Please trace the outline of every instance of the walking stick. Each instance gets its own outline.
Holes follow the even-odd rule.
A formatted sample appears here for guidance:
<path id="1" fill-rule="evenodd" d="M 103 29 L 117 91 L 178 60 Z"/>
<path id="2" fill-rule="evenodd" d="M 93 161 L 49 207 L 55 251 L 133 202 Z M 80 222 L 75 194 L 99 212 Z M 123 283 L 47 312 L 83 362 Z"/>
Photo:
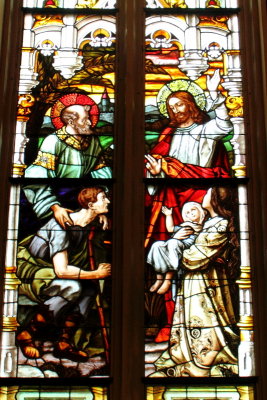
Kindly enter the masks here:
<path id="1" fill-rule="evenodd" d="M 98 285 L 99 291 L 96 297 L 96 302 L 98 314 L 99 315 L 101 331 L 104 343 L 105 353 L 107 364 L 109 364 L 110 357 L 109 356 L 109 341 L 108 332 L 105 323 L 104 308 L 103 310 L 102 300 L 100 296 L 100 294 L 103 290 L 103 286 L 101 291 L 101 286 L 99 280 L 98 281 Z M 89 234 L 88 238 L 89 240 L 89 254 L 90 268 L 92 271 L 96 269 L 95 267 L 95 263 L 93 255 L 93 251 L 92 240 L 94 236 L 95 232 L 93 227 Z"/>

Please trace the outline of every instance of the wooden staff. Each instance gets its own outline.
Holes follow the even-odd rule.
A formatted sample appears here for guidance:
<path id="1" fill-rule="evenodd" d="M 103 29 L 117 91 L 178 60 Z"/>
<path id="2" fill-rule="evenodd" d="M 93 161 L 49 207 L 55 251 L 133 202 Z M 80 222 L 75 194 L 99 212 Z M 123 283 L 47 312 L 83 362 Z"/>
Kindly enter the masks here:
<path id="1" fill-rule="evenodd" d="M 109 343 L 108 332 L 105 323 L 104 308 L 103 310 L 102 300 L 100 296 L 101 289 L 99 279 L 98 281 L 98 285 L 99 291 L 96 297 L 96 301 L 97 309 L 100 321 L 101 331 L 104 343 L 105 353 L 107 363 L 109 364 L 110 359 L 109 354 Z M 93 272 L 96 268 L 95 267 L 95 261 L 93 255 L 93 251 L 92 240 L 94 236 L 95 232 L 93 227 L 90 232 L 88 237 L 89 241 L 89 254 L 90 268 Z"/>

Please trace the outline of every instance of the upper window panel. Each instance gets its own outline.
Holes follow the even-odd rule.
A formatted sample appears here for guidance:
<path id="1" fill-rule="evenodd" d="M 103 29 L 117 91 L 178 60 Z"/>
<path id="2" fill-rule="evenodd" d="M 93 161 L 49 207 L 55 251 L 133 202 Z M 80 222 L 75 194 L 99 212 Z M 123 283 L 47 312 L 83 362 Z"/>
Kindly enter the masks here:
<path id="1" fill-rule="evenodd" d="M 74 8 L 103 9 L 112 9 L 116 7 L 116 0 L 24 0 L 22 6 L 32 8 L 62 8 L 69 9 Z"/>
<path id="2" fill-rule="evenodd" d="M 19 95 L 14 162 L 14 176 L 24 176 L 28 178 L 112 178 L 114 101 L 115 65 L 115 45 L 116 17 L 109 15 L 38 15 L 25 14 L 25 20 L 20 75 Z"/>
<path id="3" fill-rule="evenodd" d="M 233 8 L 238 7 L 239 3 L 239 0 L 146 0 L 146 7 L 149 8 L 215 8 Z"/>
<path id="4" fill-rule="evenodd" d="M 239 40 L 239 23 L 237 14 L 215 16 L 204 12 L 199 15 L 184 14 L 178 15 L 149 15 L 146 20 L 146 59 L 145 126 L 146 178 L 225 178 L 245 176 L 246 155 L 244 133 L 241 58 Z"/>

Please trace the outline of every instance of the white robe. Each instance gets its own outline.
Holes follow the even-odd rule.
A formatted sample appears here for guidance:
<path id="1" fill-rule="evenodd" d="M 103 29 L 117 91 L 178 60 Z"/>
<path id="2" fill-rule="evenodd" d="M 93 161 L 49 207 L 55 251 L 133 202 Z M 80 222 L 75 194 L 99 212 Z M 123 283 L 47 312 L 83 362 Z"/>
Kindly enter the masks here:
<path id="1" fill-rule="evenodd" d="M 192 246 L 183 253 L 183 265 L 186 270 L 182 286 L 178 291 L 172 325 L 169 349 L 155 362 L 157 372 L 151 375 L 156 377 L 165 376 L 230 376 L 238 373 L 237 351 L 239 336 L 233 331 L 233 327 L 236 323 L 231 299 L 230 284 L 234 285 L 234 282 L 229 282 L 227 278 L 227 263 L 219 265 L 217 261 L 218 257 L 222 258 L 226 255 L 228 245 L 227 220 L 217 216 L 207 221 L 204 225 L 203 229 Z"/>

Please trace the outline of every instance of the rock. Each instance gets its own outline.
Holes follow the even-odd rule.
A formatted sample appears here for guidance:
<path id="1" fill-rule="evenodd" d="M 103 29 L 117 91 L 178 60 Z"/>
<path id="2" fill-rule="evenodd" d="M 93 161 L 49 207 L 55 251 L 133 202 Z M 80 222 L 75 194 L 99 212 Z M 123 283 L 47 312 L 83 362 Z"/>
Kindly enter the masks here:
<path id="1" fill-rule="evenodd" d="M 18 377 L 21 378 L 44 378 L 45 376 L 41 370 L 39 368 L 27 365 L 19 365 L 18 368 Z"/>
<path id="2" fill-rule="evenodd" d="M 45 377 L 48 378 L 57 378 L 60 376 L 54 371 L 48 370 L 44 370 L 46 371 L 43 371 Z"/>

